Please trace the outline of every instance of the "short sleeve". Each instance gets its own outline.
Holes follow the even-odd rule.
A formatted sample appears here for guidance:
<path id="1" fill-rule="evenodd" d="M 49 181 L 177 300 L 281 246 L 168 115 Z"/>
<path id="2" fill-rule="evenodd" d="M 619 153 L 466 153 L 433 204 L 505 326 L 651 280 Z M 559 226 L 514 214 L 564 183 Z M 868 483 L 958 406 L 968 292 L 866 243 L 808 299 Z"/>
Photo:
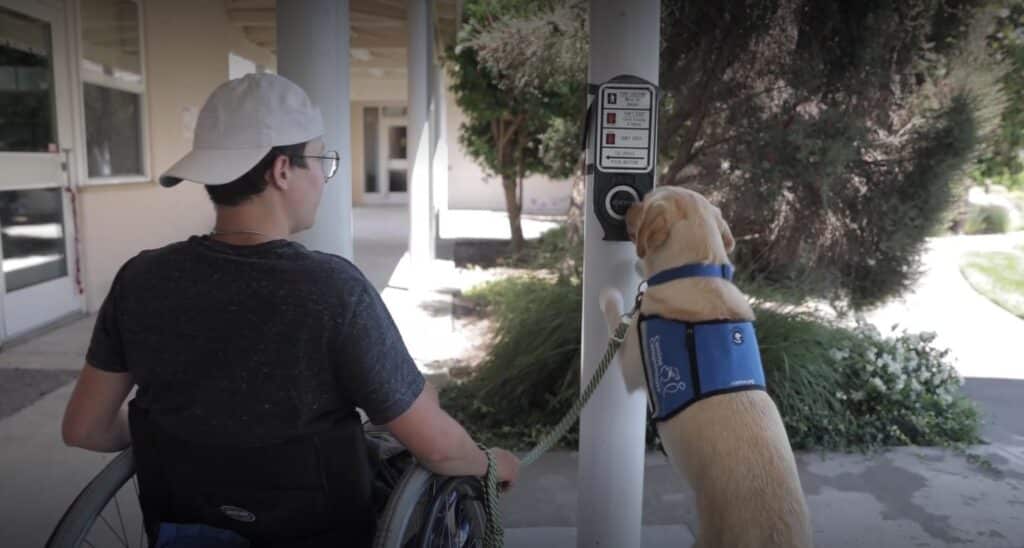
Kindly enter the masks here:
<path id="1" fill-rule="evenodd" d="M 339 354 L 341 358 L 338 367 L 342 388 L 375 424 L 384 424 L 398 417 L 407 410 L 424 389 L 425 380 L 409 353 L 393 320 L 376 290 L 367 282 L 353 299 L 350 318 L 341 328 Z"/>
<path id="2" fill-rule="evenodd" d="M 109 372 L 123 373 L 128 371 L 128 365 L 125 360 L 118 315 L 118 295 L 120 291 L 120 285 L 121 271 L 115 278 L 109 291 L 98 313 L 89 347 L 86 356 L 87 363 L 96 368 Z"/>

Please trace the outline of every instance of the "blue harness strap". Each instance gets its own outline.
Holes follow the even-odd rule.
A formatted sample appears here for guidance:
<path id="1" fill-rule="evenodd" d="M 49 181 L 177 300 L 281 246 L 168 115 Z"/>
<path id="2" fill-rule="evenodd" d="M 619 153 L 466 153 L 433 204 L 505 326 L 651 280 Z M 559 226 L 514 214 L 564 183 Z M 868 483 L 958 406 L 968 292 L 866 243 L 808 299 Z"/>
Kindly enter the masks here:
<path id="1" fill-rule="evenodd" d="M 732 280 L 734 275 L 734 267 L 729 264 L 713 264 L 693 263 L 662 271 L 650 277 L 647 281 L 648 286 L 654 286 L 678 279 L 700 277 L 722 278 L 728 280 Z"/>
<path id="2" fill-rule="evenodd" d="M 751 322 L 724 322 L 690 323 L 653 316 L 641 316 L 638 330 L 646 380 L 648 385 L 650 413 L 654 421 L 665 421 L 696 402 L 715 395 L 747 390 L 766 390 L 766 383 L 755 332 Z"/>

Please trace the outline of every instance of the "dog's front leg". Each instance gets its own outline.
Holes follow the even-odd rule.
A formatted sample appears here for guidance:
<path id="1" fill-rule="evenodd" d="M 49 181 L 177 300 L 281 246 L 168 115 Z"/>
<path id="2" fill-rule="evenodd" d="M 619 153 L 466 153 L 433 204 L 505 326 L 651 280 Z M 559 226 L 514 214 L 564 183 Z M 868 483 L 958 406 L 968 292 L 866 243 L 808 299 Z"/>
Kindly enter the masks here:
<path id="1" fill-rule="evenodd" d="M 636 332 L 637 326 L 635 323 L 630 325 L 617 354 L 626 385 L 629 391 L 633 391 L 646 388 L 646 382 L 644 377 Z M 613 335 L 622 319 L 624 306 L 621 292 L 614 288 L 606 288 L 600 292 L 600 306 L 606 320 L 609 336 Z"/>

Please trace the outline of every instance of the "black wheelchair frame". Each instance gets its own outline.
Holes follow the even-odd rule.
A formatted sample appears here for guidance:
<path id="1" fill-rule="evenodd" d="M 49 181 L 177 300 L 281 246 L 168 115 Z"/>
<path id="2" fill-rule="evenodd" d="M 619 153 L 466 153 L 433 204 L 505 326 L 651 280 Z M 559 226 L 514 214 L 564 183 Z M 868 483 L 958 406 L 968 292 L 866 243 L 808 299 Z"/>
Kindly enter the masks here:
<path id="1" fill-rule="evenodd" d="M 437 476 L 413 462 L 406 470 L 398 482 L 378 520 L 373 548 L 462 548 L 480 545 L 486 526 L 483 489 L 478 478 Z M 135 476 L 133 453 L 130 448 L 118 455 L 86 485 L 63 515 L 46 543 L 46 548 L 66 548 L 97 547 L 110 545 L 130 547 L 137 528 L 139 539 L 138 546 L 147 546 L 137 503 L 138 488 Z M 135 486 L 134 508 L 122 508 L 119 496 L 129 482 Z M 96 544 L 89 537 L 94 533 L 105 535 L 108 541 Z M 130 516 L 126 527 L 125 512 L 137 514 L 136 524 Z M 114 501 L 115 517 L 105 514 Z"/>

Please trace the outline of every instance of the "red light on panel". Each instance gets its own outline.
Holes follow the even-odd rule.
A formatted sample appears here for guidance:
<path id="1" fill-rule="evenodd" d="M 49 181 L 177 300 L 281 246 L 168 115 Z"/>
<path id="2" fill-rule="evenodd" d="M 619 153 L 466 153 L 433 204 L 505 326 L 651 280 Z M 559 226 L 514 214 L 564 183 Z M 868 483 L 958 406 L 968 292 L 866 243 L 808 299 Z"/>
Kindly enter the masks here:
<path id="1" fill-rule="evenodd" d="M 609 134 L 606 134 L 605 144 L 608 145 L 614 145 L 615 143 L 615 134 L 611 133 L 607 133 Z"/>

